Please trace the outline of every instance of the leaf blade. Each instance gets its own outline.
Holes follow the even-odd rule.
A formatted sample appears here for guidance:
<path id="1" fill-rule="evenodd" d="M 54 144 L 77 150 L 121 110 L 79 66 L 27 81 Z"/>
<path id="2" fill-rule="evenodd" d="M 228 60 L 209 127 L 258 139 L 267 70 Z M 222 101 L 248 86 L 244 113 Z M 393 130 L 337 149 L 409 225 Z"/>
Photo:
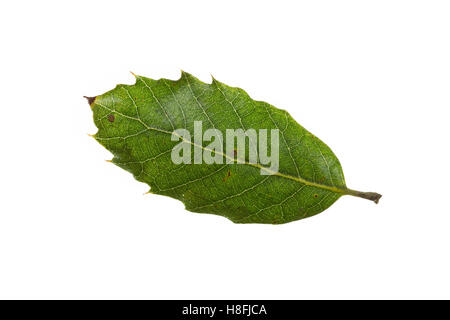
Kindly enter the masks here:
<path id="1" fill-rule="evenodd" d="M 136 75 L 135 85 L 119 85 L 114 89 L 92 100 L 90 104 L 94 112 L 94 121 L 99 130 L 95 135 L 96 139 L 115 155 L 112 162 L 133 174 L 136 179 L 151 186 L 151 192 L 172 197 L 184 202 L 187 210 L 202 213 L 211 213 L 224 216 L 237 223 L 285 223 L 314 215 L 328 208 L 342 195 L 352 193 L 347 189 L 340 162 L 329 147 L 297 123 L 286 111 L 278 109 L 265 102 L 253 101 L 243 89 L 230 87 L 214 79 L 210 85 L 183 71 L 180 79 L 175 81 L 164 79 L 154 80 Z M 268 170 L 263 166 L 246 162 L 208 165 L 175 165 L 170 159 L 171 149 L 178 143 L 170 140 L 173 129 L 184 128 L 192 132 L 196 120 L 203 121 L 204 129 L 217 129 L 223 132 L 227 129 L 278 129 L 280 133 L 280 171 L 271 175 L 261 175 L 259 170 Z M 207 150 L 205 146 L 190 142 L 196 149 Z M 224 153 L 223 157 L 234 157 Z"/>

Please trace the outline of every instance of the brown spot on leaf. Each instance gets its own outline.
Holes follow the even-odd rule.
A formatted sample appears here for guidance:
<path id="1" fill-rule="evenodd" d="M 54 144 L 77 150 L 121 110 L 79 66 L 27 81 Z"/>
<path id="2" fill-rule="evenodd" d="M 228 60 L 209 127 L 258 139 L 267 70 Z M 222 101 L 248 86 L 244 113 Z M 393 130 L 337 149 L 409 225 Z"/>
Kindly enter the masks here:
<path id="1" fill-rule="evenodd" d="M 112 114 L 109 114 L 107 117 L 108 121 L 112 123 L 113 121 L 114 123 L 115 118 L 116 117 Z"/>
<path id="2" fill-rule="evenodd" d="M 318 198 L 318 194 L 314 194 L 314 198 Z"/>
<path id="3" fill-rule="evenodd" d="M 228 170 L 226 176 L 222 179 L 224 183 L 225 182 L 226 182 L 231 175 L 231 172 L 232 171 Z"/>

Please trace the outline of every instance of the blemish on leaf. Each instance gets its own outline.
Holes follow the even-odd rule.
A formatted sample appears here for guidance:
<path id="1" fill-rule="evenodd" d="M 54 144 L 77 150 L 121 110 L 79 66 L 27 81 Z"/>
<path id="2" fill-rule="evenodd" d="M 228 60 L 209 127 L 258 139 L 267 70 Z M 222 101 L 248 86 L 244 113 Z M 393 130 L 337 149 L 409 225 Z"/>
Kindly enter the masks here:
<path id="1" fill-rule="evenodd" d="M 228 170 L 226 176 L 222 179 L 224 183 L 225 182 L 226 182 L 231 175 L 231 172 L 232 171 Z"/>
<path id="2" fill-rule="evenodd" d="M 114 123 L 115 118 L 116 117 L 112 114 L 109 114 L 107 117 L 108 121 L 112 123 L 113 121 Z"/>
<path id="3" fill-rule="evenodd" d="M 314 198 L 318 198 L 318 194 L 314 194 L 314 196 L 313 194 Z"/>

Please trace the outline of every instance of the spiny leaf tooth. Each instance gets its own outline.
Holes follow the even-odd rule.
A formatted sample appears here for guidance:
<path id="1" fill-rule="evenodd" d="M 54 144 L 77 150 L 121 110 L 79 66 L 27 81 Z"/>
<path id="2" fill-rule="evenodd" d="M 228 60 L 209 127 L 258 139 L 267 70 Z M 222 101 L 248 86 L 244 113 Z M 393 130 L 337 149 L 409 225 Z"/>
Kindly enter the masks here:
<path id="1" fill-rule="evenodd" d="M 193 75 L 189 73 L 184 71 L 185 70 L 181 70 L 181 78 L 183 77 L 197 81 L 199 81 L 199 79 L 194 76 Z"/>
<path id="2" fill-rule="evenodd" d="M 180 69 L 180 79 L 184 77 L 184 76 L 188 74 L 187 72 L 186 72 L 182 69 Z"/>

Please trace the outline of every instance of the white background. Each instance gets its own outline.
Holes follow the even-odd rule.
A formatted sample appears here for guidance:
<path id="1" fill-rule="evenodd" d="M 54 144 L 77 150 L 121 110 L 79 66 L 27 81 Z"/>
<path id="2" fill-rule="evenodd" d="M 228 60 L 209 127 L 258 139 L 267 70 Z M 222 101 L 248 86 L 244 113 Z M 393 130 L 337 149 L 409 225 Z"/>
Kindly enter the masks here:
<path id="1" fill-rule="evenodd" d="M 0 298 L 181 298 L 292 299 L 309 298 L 450 298 L 450 211 L 448 207 L 449 182 L 450 32 L 450 3 L 446 1 L 225 1 L 25 1 L 3 2 L 0 6 L 1 155 L 0 230 Z M 315 217 L 283 225 L 237 225 L 221 217 L 187 212 L 180 201 L 156 195 L 143 195 L 149 187 L 134 180 L 129 173 L 104 161 L 112 155 L 88 135 L 96 132 L 90 108 L 82 96 L 98 96 L 119 83 L 135 83 L 130 71 L 153 78 L 177 79 L 182 69 L 209 83 L 211 74 L 226 84 L 242 87 L 253 97 L 289 111 L 297 121 L 328 144 L 341 161 L 349 188 L 383 193 L 379 205 L 353 197 L 342 197 L 327 211 Z"/>

